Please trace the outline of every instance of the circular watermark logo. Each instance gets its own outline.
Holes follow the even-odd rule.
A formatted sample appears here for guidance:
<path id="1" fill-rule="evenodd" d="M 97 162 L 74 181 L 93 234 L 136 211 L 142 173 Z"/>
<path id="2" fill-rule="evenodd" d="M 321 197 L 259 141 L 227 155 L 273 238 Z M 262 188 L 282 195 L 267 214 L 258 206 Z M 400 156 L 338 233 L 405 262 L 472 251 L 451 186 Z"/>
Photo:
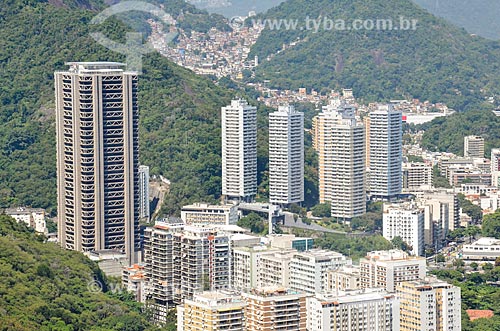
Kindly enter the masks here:
<path id="1" fill-rule="evenodd" d="M 235 16 L 231 18 L 230 17 L 229 23 L 231 27 L 235 29 L 239 29 L 243 27 L 244 26 L 245 18 L 241 16 Z"/>
<path id="2" fill-rule="evenodd" d="M 100 281 L 96 280 L 92 280 L 87 283 L 87 290 L 92 293 L 98 293 L 103 292 L 103 285 Z"/>
<path id="3" fill-rule="evenodd" d="M 101 32 L 94 32 L 90 34 L 92 38 L 105 47 L 115 52 L 125 55 L 127 64 L 129 70 L 137 72 L 139 75 L 142 71 L 142 56 L 155 51 L 151 43 L 149 42 L 143 44 L 143 34 L 139 32 L 130 32 L 126 33 L 126 41 L 124 45 L 108 38 Z M 170 27 L 175 25 L 175 21 L 170 14 L 166 13 L 163 9 L 150 3 L 139 1 L 124 1 L 107 8 L 94 17 L 89 24 L 98 25 L 103 23 L 109 18 L 115 15 L 128 12 L 135 11 L 149 14 L 155 17 L 166 26 Z M 177 32 L 170 31 L 162 36 L 167 44 L 177 38 Z M 125 21 L 132 18 L 122 19 L 120 20 Z"/>

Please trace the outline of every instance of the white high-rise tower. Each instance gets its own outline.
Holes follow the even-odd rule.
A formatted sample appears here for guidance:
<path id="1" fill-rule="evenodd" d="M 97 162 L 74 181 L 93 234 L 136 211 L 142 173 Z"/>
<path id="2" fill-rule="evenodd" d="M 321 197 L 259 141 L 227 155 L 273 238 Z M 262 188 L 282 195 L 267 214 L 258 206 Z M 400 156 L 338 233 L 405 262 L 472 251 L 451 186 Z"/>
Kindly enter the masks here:
<path id="1" fill-rule="evenodd" d="M 280 106 L 277 111 L 269 114 L 269 185 L 270 203 L 281 204 L 301 203 L 304 199 L 304 118 L 303 113 L 295 110 L 293 106 Z"/>
<path id="2" fill-rule="evenodd" d="M 235 199 L 247 201 L 251 201 L 257 193 L 257 126 L 256 107 L 251 106 L 244 100 L 232 100 L 230 105 L 221 109 L 222 117 L 222 194 L 229 199 Z"/>
<path id="3" fill-rule="evenodd" d="M 402 188 L 402 111 L 394 110 L 392 105 L 382 105 L 377 110 L 370 113 L 370 175 L 369 192 L 372 197 L 389 200 L 401 194 Z"/>
<path id="4" fill-rule="evenodd" d="M 124 71 L 124 64 L 109 62 L 75 62 L 69 63 L 69 70 L 55 73 L 57 151 L 58 222 L 59 241 L 62 247 L 83 252 L 110 249 L 119 250 L 127 254 L 132 263 L 135 259 L 135 253 L 140 247 L 139 235 L 138 138 L 138 124 L 139 120 L 137 96 L 137 73 Z"/>
<path id="5" fill-rule="evenodd" d="M 492 182 L 492 186 L 497 187 L 499 186 L 500 172 L 500 149 L 495 148 L 491 150 L 491 166 Z"/>

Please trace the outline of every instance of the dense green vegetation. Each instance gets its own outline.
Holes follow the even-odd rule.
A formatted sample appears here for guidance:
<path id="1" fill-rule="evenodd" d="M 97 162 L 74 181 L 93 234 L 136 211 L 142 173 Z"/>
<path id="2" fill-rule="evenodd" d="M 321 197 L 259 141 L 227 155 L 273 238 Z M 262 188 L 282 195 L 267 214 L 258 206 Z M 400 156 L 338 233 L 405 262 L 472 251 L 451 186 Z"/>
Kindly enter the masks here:
<path id="1" fill-rule="evenodd" d="M 448 233 L 447 238 L 450 241 L 457 241 L 455 240 L 463 241 L 464 239 L 468 239 L 470 243 L 471 242 L 475 236 L 481 233 L 481 229 L 479 227 L 475 226 L 468 226 L 470 227 L 462 228 L 458 228 Z"/>
<path id="2" fill-rule="evenodd" d="M 147 322 L 148 315 L 141 311 L 141 305 L 133 300 L 128 293 L 111 293 L 110 284 L 98 266 L 80 253 L 64 250 L 55 244 L 43 242 L 45 238 L 35 234 L 23 224 L 19 224 L 7 215 L 0 215 L 0 295 L 0 329 L 7 331 L 30 331 L 34 330 L 47 331 L 62 331 L 93 330 L 97 331 L 118 330 L 137 331 L 157 329 Z M 104 292 L 96 291 L 98 283 L 102 285 Z"/>
<path id="3" fill-rule="evenodd" d="M 266 28 L 253 48 L 250 56 L 257 55 L 262 59 L 275 55 L 270 61 L 263 61 L 257 69 L 256 80 L 270 80 L 269 86 L 295 89 L 302 87 L 326 92 L 330 89 L 353 88 L 355 96 L 365 101 L 378 101 L 414 97 L 435 102 L 443 102 L 459 110 L 470 109 L 483 102 L 485 96 L 492 96 L 500 93 L 500 76 L 493 74 L 500 70 L 500 43 L 471 36 L 463 30 L 433 16 L 408 0 L 385 1 L 345 0 L 289 0 L 267 12 L 260 18 L 298 20 L 298 28 L 288 30 Z M 345 19 L 347 27 L 355 20 L 371 20 L 392 18 L 397 28 L 400 16 L 418 21 L 417 29 L 409 31 L 395 30 L 388 31 L 364 30 L 329 30 L 323 28 L 323 22 L 318 32 L 299 28 L 305 26 L 306 17 L 315 19 L 321 16 L 334 20 Z M 299 40 L 298 44 L 276 55 L 283 45 Z"/>
<path id="4" fill-rule="evenodd" d="M 315 239 L 315 245 L 321 248 L 336 251 L 351 257 L 353 260 L 357 260 L 362 257 L 366 256 L 366 252 L 377 250 L 385 250 L 393 248 L 392 244 L 380 235 L 362 236 L 351 236 L 326 233 Z"/>
<path id="5" fill-rule="evenodd" d="M 369 232 L 374 231 L 378 231 L 382 230 L 383 220 L 383 202 L 378 201 L 378 202 L 373 201 L 369 201 L 367 204 L 366 214 L 360 217 L 353 218 L 350 223 L 352 230 L 357 231 L 365 231 Z"/>
<path id="6" fill-rule="evenodd" d="M 497 210 L 495 213 L 486 215 L 483 220 L 481 228 L 482 228 L 482 234 L 483 236 L 492 237 L 499 239 L 500 239 L 500 210 Z"/>
<path id="7" fill-rule="evenodd" d="M 402 239 L 400 236 L 396 236 L 391 240 L 391 244 L 392 244 L 394 248 L 402 250 L 406 252 L 411 252 L 413 248 L 413 247 L 409 245 L 404 241 Z"/>
<path id="8" fill-rule="evenodd" d="M 482 272 L 476 272 L 466 273 L 463 268 L 463 263 L 459 263 L 455 263 L 455 270 L 439 270 L 432 272 L 441 279 L 448 281 L 461 288 L 462 308 L 462 330 L 467 331 L 495 331 L 500 329 L 500 292 L 497 286 L 490 283 L 500 281 L 500 266 L 495 266 L 487 263 L 481 265 Z M 473 322 L 469 320 L 465 311 L 467 309 L 488 309 L 494 311 L 495 316 L 490 319 L 480 319 Z"/>
<path id="9" fill-rule="evenodd" d="M 255 213 L 251 213 L 239 219 L 237 225 L 244 228 L 249 229 L 252 233 L 263 234 L 263 233 L 268 231 L 267 228 L 265 220 Z"/>
<path id="10" fill-rule="evenodd" d="M 432 178 L 432 182 L 435 188 L 450 188 L 452 187 L 449 183 L 448 179 L 442 175 L 437 164 L 433 166 Z"/>
<path id="11" fill-rule="evenodd" d="M 483 217 L 482 208 L 479 206 L 474 204 L 470 201 L 462 194 L 458 194 L 458 198 L 460 207 L 464 213 L 471 217 L 474 222 L 480 221 Z"/>
<path id="12" fill-rule="evenodd" d="M 322 204 L 318 204 L 312 208 L 311 207 L 312 215 L 315 217 L 324 217 L 328 218 L 331 217 L 331 204 L 329 203 L 320 203 Z"/>
<path id="13" fill-rule="evenodd" d="M 53 75 L 54 70 L 64 70 L 66 61 L 95 61 L 99 60 L 124 61 L 123 57 L 102 47 L 88 36 L 92 27 L 88 24 L 96 12 L 82 8 L 101 8 L 101 1 L 66 1 L 62 7 L 45 2 L 17 0 L 11 0 L 0 7 L 0 37 L 4 42 L 0 50 L 0 166 L 0 207 L 22 205 L 46 208 L 53 214 L 55 210 L 56 185 L 55 178 L 55 149 Z M 221 178 L 220 141 L 220 107 L 227 104 L 236 92 L 216 86 L 209 80 L 172 64 L 157 54 L 152 54 L 144 58 L 143 73 L 139 78 L 140 134 L 140 163 L 151 166 L 151 174 L 161 174 L 173 182 L 163 211 L 168 214 L 176 212 L 181 204 L 195 200 L 215 201 L 220 195 Z M 104 25 L 96 28 L 103 31 L 111 39 L 120 41 L 127 30 L 123 24 L 115 20 L 108 20 Z M 259 138 L 259 170 L 267 166 L 267 132 L 262 128 Z M 190 7 L 181 0 L 166 2 L 166 11 L 174 13 L 184 7 L 184 22 L 188 21 Z M 194 9 L 197 14 L 196 22 L 211 20 Z M 267 124 L 260 119 L 259 126 L 264 129 Z M 261 115 L 268 111 L 259 109 Z"/>
<path id="14" fill-rule="evenodd" d="M 468 32 L 480 35 L 484 37 L 496 40 L 500 40 L 500 24 L 498 20 L 498 13 L 500 13 L 500 3 L 496 0 L 483 0 L 479 1 L 461 0 L 411 0 L 435 15 L 442 17 L 453 23 L 466 29 Z"/>
<path id="15" fill-rule="evenodd" d="M 422 146 L 427 149 L 432 151 L 451 152 L 459 155 L 463 155 L 463 137 L 470 135 L 479 135 L 485 138 L 485 153 L 488 158 L 492 148 L 498 148 L 500 145 L 500 118 L 494 115 L 492 112 L 485 109 L 479 109 L 461 113 L 456 113 L 450 116 L 446 117 L 437 118 L 418 127 L 425 131 L 422 138 Z"/>

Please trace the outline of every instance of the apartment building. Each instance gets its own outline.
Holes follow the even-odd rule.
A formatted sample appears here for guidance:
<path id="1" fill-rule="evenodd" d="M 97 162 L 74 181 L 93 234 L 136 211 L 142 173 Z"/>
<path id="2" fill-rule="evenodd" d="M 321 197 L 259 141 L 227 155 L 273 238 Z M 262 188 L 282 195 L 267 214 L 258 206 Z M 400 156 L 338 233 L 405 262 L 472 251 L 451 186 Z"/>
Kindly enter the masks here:
<path id="1" fill-rule="evenodd" d="M 464 157 L 475 158 L 483 158 L 484 156 L 484 138 L 479 136 L 468 136 L 464 137 Z"/>
<path id="2" fill-rule="evenodd" d="M 423 187 L 432 188 L 432 166 L 424 163 L 412 162 L 410 163 L 403 163 L 402 167 L 403 171 L 403 190 L 408 191 L 417 190 Z"/>
<path id="3" fill-rule="evenodd" d="M 183 222 L 189 225 L 199 224 L 212 225 L 229 225 L 236 224 L 239 218 L 238 213 L 238 205 L 212 205 L 204 203 L 194 203 L 194 204 L 183 206 L 181 210 L 181 218 Z"/>
<path id="4" fill-rule="evenodd" d="M 365 133 L 363 123 L 356 121 L 354 107 L 334 99 L 329 105 L 323 107 L 322 112 L 314 118 L 315 145 L 318 152 L 319 174 L 319 186 L 320 202 L 330 202 L 332 206 L 332 216 L 345 219 L 349 219 L 362 215 L 366 212 L 366 183 L 365 160 Z"/>
<path id="5" fill-rule="evenodd" d="M 139 153 L 138 130 L 139 114 L 137 97 L 138 91 L 138 80 L 137 73 L 124 71 L 125 64 L 110 62 L 70 62 L 68 71 L 55 72 L 57 155 L 58 223 L 58 240 L 63 248 L 84 252 L 107 250 L 118 250 L 126 254 L 131 265 L 137 258 L 137 253 L 140 249 L 139 216 Z"/>
<path id="6" fill-rule="evenodd" d="M 439 249 L 441 248 L 449 232 L 459 227 L 460 223 L 460 219 L 459 202 L 456 193 L 443 190 L 436 189 L 419 192 L 415 192 L 417 205 L 424 209 L 424 241 L 426 245 Z"/>
<path id="7" fill-rule="evenodd" d="M 290 261 L 290 288 L 294 290 L 309 294 L 324 293 L 326 289 L 326 285 L 325 281 L 327 272 L 330 270 L 337 269 L 343 266 L 352 264 L 352 261 L 345 256 L 339 253 L 331 251 L 316 249 L 315 249 L 304 252 L 296 253 Z"/>
<path id="8" fill-rule="evenodd" d="M 286 205 L 294 203 L 299 205 L 304 199 L 304 117 L 303 113 L 295 110 L 293 106 L 280 106 L 277 111 L 269 114 L 269 199 L 270 203 L 282 205 Z"/>
<path id="9" fill-rule="evenodd" d="M 365 167 L 368 168 L 370 167 L 370 120 L 370 116 L 366 116 L 363 118 L 363 122 L 365 129 Z M 369 192 L 369 182 L 367 179 L 367 189 Z"/>
<path id="10" fill-rule="evenodd" d="M 122 273 L 122 284 L 125 289 L 129 292 L 133 293 L 136 301 L 144 303 L 146 299 L 145 290 L 145 279 L 146 281 L 145 272 L 145 265 L 135 264 L 131 266 L 124 267 Z"/>
<path id="11" fill-rule="evenodd" d="M 337 269 L 327 271 L 325 279 L 325 293 L 331 294 L 332 293 L 337 293 L 340 291 L 356 290 L 361 288 L 361 281 L 360 266 L 344 266 Z"/>
<path id="12" fill-rule="evenodd" d="M 298 292 L 281 287 L 268 287 L 264 288 L 258 288 L 242 293 L 242 299 L 246 302 L 245 313 L 246 326 L 247 330 L 263 331 L 267 330 L 284 331 L 301 331 L 306 330 L 306 295 Z"/>
<path id="13" fill-rule="evenodd" d="M 239 296 L 226 292 L 205 291 L 194 295 L 192 299 L 186 299 L 182 305 L 177 306 L 178 322 L 177 331 L 197 331 L 202 330 L 213 331 L 220 330 L 243 331 L 247 330 L 245 327 L 245 320 L 244 316 L 246 303 Z"/>
<path id="14" fill-rule="evenodd" d="M 170 224 L 163 222 L 157 222 L 155 226 L 146 228 L 144 232 L 144 263 L 145 297 L 150 301 L 154 314 L 154 319 L 158 321 L 165 321 L 168 309 L 174 306 L 175 295 L 179 295 L 178 286 L 174 281 L 174 273 L 177 268 L 174 264 L 178 257 L 174 255 L 174 234 L 182 232 L 184 228 L 184 224 Z"/>
<path id="15" fill-rule="evenodd" d="M 18 208 L 5 208 L 5 214 L 15 219 L 18 223 L 20 222 L 25 223 L 29 227 L 33 228 L 37 232 L 42 233 L 46 233 L 47 229 L 46 228 L 45 213 L 45 209 L 40 209 L 20 207 Z"/>
<path id="16" fill-rule="evenodd" d="M 468 245 L 464 245 L 462 251 L 464 260 L 489 261 L 495 261 L 500 255 L 500 239 L 493 238 L 487 237 L 483 237 L 472 243 Z"/>
<path id="17" fill-rule="evenodd" d="M 384 204 L 383 211 L 383 237 L 390 241 L 397 237 L 399 237 L 412 248 L 411 253 L 415 255 L 423 256 L 425 247 L 424 240 L 424 210 L 412 203 L 403 203 L 401 204 Z"/>
<path id="18" fill-rule="evenodd" d="M 309 297 L 306 299 L 307 315 L 307 326 L 305 330 L 311 331 L 324 330 L 351 331 L 399 331 L 399 317 L 400 311 L 399 302 L 395 295 L 371 289 L 361 291 L 341 292 L 333 296 L 321 296 Z"/>
<path id="19" fill-rule="evenodd" d="M 169 308 L 181 303 L 186 299 L 191 299 L 195 293 L 210 290 L 226 289 L 229 284 L 231 272 L 230 253 L 230 243 L 228 235 L 214 227 L 202 226 L 187 226 L 182 223 L 172 224 L 164 222 L 157 222 L 156 226 L 145 229 L 144 240 L 145 290 L 150 305 L 153 310 L 155 320 L 164 321 Z"/>
<path id="20" fill-rule="evenodd" d="M 402 188 L 402 112 L 394 109 L 392 105 L 380 105 L 377 110 L 370 112 L 370 174 L 369 193 L 374 198 L 387 200 L 391 200 L 401 194 Z"/>
<path id="21" fill-rule="evenodd" d="M 365 258 L 360 259 L 360 284 L 361 288 L 383 288 L 389 292 L 394 292 L 397 286 L 406 281 L 424 279 L 426 272 L 426 258 L 411 256 L 400 250 L 390 250 L 388 251 L 377 251 L 369 252 Z"/>
<path id="22" fill-rule="evenodd" d="M 295 249 L 299 251 L 306 251 L 312 249 L 314 245 L 314 239 L 309 237 L 296 237 L 295 235 L 283 234 L 273 234 L 268 236 L 271 247 L 286 249 Z"/>
<path id="23" fill-rule="evenodd" d="M 461 293 L 460 288 L 434 278 L 427 278 L 423 280 L 404 282 L 397 287 L 397 296 L 400 301 L 400 331 L 461 331 Z"/>
<path id="24" fill-rule="evenodd" d="M 231 275 L 231 257 L 229 236 L 213 227 L 207 226 L 186 226 L 183 232 L 174 234 L 173 257 L 174 255 L 174 281 L 177 291 L 174 295 L 175 302 L 182 302 L 182 300 L 192 298 L 193 294 L 202 291 L 224 289 L 228 287 Z"/>
<path id="25" fill-rule="evenodd" d="M 258 267 L 257 287 L 281 286 L 289 288 L 290 283 L 290 262 L 297 251 L 292 249 L 288 249 L 261 255 Z"/>
<path id="26" fill-rule="evenodd" d="M 260 262 L 261 257 L 267 254 L 271 254 L 279 251 L 279 249 L 261 245 L 248 247 L 235 247 L 232 252 L 232 267 L 231 288 L 241 291 L 245 290 L 247 291 L 258 286 L 258 282 Z"/>
<path id="27" fill-rule="evenodd" d="M 237 100 L 232 100 L 230 105 L 221 108 L 222 118 L 222 194 L 229 199 L 252 201 L 257 192 L 257 114 L 256 107 L 251 106 L 244 100 L 239 99 Z"/>
<path id="28" fill-rule="evenodd" d="M 492 186 L 497 187 L 499 187 L 500 171 L 500 149 L 494 147 L 491 151 L 491 155 L 490 162 L 492 178 Z"/>
<path id="29" fill-rule="evenodd" d="M 402 116 L 401 111 L 395 109 L 390 105 L 379 105 L 377 110 L 370 112 L 370 194 L 372 197 L 389 200 L 401 194 L 402 184 L 402 175 L 401 168 L 403 157 L 403 141 Z"/>

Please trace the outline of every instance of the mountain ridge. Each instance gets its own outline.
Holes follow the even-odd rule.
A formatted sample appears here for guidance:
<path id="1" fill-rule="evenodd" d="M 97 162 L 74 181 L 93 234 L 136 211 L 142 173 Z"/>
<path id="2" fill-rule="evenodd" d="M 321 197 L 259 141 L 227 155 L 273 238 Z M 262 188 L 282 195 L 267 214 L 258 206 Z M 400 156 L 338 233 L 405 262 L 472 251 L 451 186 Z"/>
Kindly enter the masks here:
<path id="1" fill-rule="evenodd" d="M 289 0 L 261 15 L 256 19 L 290 19 L 304 22 L 307 18 L 327 17 L 333 20 L 342 19 L 349 23 L 355 20 L 397 19 L 401 16 L 418 20 L 418 29 L 409 31 L 393 30 L 378 31 L 362 30 L 328 31 L 320 30 L 316 33 L 302 29 L 288 30 L 272 30 L 267 27 L 253 47 L 250 56 L 258 55 L 262 62 L 256 71 L 256 81 L 270 80 L 269 86 L 284 89 L 313 88 L 325 92 L 330 89 L 353 88 L 356 96 L 366 102 L 413 97 L 434 102 L 444 102 L 453 108 L 464 110 L 482 104 L 485 97 L 500 94 L 500 81 L 493 73 L 500 70 L 500 43 L 470 36 L 465 30 L 456 27 L 442 19 L 437 18 L 408 0 L 383 1 L 341 0 L 332 1 L 322 0 Z M 302 42 L 275 55 L 285 45 L 298 40 Z M 274 55 L 270 61 L 265 60 L 269 55 Z"/>

